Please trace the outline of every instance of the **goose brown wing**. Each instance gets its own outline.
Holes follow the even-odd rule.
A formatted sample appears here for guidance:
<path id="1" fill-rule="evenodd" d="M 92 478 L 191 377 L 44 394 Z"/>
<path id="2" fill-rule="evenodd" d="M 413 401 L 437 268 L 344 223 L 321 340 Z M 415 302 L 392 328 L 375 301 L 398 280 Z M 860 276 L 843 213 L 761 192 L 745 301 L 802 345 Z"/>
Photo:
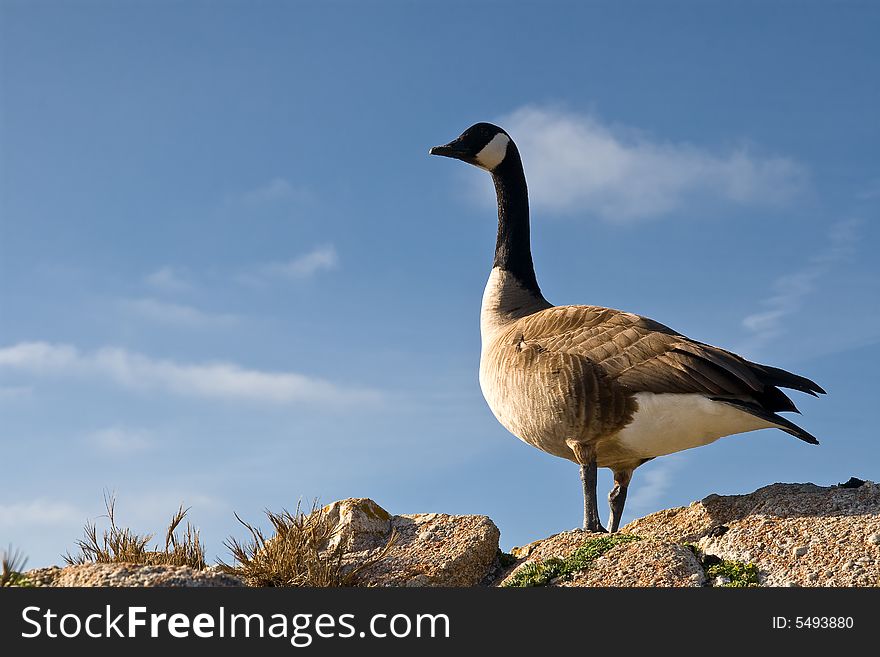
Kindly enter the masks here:
<path id="1" fill-rule="evenodd" d="M 516 324 L 526 344 L 532 343 L 546 351 L 566 354 L 584 359 L 600 371 L 599 375 L 634 392 L 670 393 L 696 393 L 711 396 L 750 396 L 761 393 L 766 388 L 748 362 L 726 351 L 693 341 L 658 322 L 630 313 L 591 306 L 562 306 L 548 309 L 524 318 Z"/>

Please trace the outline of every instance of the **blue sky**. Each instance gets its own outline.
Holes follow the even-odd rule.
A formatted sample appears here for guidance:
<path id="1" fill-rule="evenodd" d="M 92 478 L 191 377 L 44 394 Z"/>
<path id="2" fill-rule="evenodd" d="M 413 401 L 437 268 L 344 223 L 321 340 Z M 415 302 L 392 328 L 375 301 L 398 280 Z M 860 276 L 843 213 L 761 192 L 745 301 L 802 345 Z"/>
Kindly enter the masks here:
<path id="1" fill-rule="evenodd" d="M 727 438 L 705 448 L 655 460 L 636 471 L 624 520 L 717 493 L 743 493 L 779 480 L 834 484 L 853 475 L 876 480 L 879 448 L 871 418 L 880 361 L 880 266 L 878 260 L 880 53 L 876 33 L 880 11 L 869 3 L 477 3 L 14 2 L 2 0 L 0 15 L 0 545 L 14 544 L 30 556 L 31 567 L 57 562 L 102 509 L 103 490 L 116 491 L 118 519 L 140 531 L 159 530 L 179 503 L 187 504 L 212 557 L 230 558 L 221 541 L 242 532 L 232 513 L 257 522 L 264 509 L 294 508 L 299 500 L 370 496 L 393 513 L 486 513 L 500 526 L 504 548 L 578 526 L 582 513 L 577 467 L 523 445 L 498 425 L 481 398 L 477 378 L 480 298 L 493 256 L 495 221 L 490 178 L 470 167 L 426 154 L 480 119 L 501 123 L 521 146 L 533 203 L 533 247 L 539 281 L 551 302 L 608 305 L 647 315 L 697 339 L 812 377 L 830 392 L 821 400 L 798 396 L 802 424 L 823 442 L 812 448 L 781 432 L 765 431 Z M 601 472 L 602 497 L 611 484 Z"/>

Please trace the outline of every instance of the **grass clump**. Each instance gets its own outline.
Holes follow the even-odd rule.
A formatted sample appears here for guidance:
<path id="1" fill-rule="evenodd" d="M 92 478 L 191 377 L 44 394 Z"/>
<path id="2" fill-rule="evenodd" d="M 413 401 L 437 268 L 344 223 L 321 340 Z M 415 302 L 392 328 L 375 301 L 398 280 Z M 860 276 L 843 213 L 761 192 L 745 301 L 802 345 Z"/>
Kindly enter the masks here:
<path id="1" fill-rule="evenodd" d="M 611 534 L 590 539 L 565 558 L 553 557 L 524 565 L 502 586 L 507 587 L 524 587 L 543 586 L 558 578 L 569 580 L 574 574 L 588 569 L 595 560 L 602 556 L 616 546 L 640 540 L 640 537 L 632 534 Z"/>
<path id="2" fill-rule="evenodd" d="M 710 582 L 714 581 L 718 577 L 724 578 L 727 582 L 716 586 L 722 587 L 743 588 L 759 587 L 758 572 L 757 566 L 751 563 L 746 563 L 738 561 L 724 560 L 719 560 L 721 561 L 706 568 L 706 575 Z"/>
<path id="3" fill-rule="evenodd" d="M 265 512 L 274 530 L 274 536 L 267 538 L 260 530 L 234 515 L 251 534 L 251 541 L 241 542 L 231 537 L 225 543 L 237 563 L 233 566 L 220 562 L 220 569 L 239 578 L 248 586 L 259 587 L 335 587 L 356 586 L 359 573 L 385 557 L 395 541 L 396 533 L 392 533 L 386 545 L 374 555 L 355 565 L 342 563 L 346 547 L 340 544 L 330 549 L 329 544 L 338 529 L 315 501 L 309 514 L 301 512 L 299 503 L 294 514 L 282 509 L 282 513 Z"/>
<path id="4" fill-rule="evenodd" d="M 29 582 L 22 572 L 28 559 L 19 551 L 10 546 L 6 551 L 0 552 L 0 587 L 13 587 L 30 586 Z"/>
<path id="5" fill-rule="evenodd" d="M 202 570 L 206 567 L 204 547 L 200 540 L 199 531 L 187 523 L 182 538 L 178 538 L 175 533 L 189 511 L 181 506 L 172 517 L 165 533 L 165 546 L 160 550 L 157 545 L 152 551 L 147 546 L 155 535 L 151 534 L 141 535 L 117 524 L 115 513 L 115 497 L 105 495 L 105 506 L 110 525 L 109 529 L 103 531 L 99 538 L 96 523 L 87 521 L 84 529 L 85 537 L 76 543 L 80 551 L 78 555 L 65 554 L 64 558 L 67 564 L 74 565 L 93 563 L 132 563 L 136 564 L 188 566 L 197 570 Z"/>

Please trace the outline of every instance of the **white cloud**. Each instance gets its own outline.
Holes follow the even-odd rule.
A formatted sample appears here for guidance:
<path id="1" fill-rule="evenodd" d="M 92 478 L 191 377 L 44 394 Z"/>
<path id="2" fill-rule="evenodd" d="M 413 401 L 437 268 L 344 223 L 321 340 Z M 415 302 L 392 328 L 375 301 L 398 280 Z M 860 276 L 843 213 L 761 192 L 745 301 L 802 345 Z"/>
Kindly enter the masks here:
<path id="1" fill-rule="evenodd" d="M 754 351 L 785 333 L 784 320 L 799 311 L 803 305 L 805 298 L 811 294 L 821 278 L 830 273 L 834 266 L 851 258 L 855 250 L 860 220 L 848 219 L 834 223 L 830 228 L 828 234 L 828 247 L 811 258 L 803 268 L 780 277 L 773 283 L 774 294 L 761 302 L 766 309 L 746 316 L 742 321 L 742 325 L 750 334 L 747 344 L 742 347 L 742 351 Z"/>
<path id="2" fill-rule="evenodd" d="M 193 286 L 191 282 L 176 269 L 170 266 L 164 266 L 147 275 L 144 280 L 151 287 L 167 292 L 179 292 L 191 290 Z"/>
<path id="3" fill-rule="evenodd" d="M 286 262 L 272 263 L 261 266 L 258 270 L 258 274 L 263 278 L 267 277 L 299 280 L 311 277 L 321 271 L 329 271 L 337 268 L 339 263 L 337 251 L 333 245 L 324 245 L 315 248 L 311 251 Z"/>
<path id="4" fill-rule="evenodd" d="M 56 345 L 43 342 L 27 342 L 0 349 L 0 368 L 24 369 L 36 373 L 43 373 L 76 368 L 80 363 L 80 354 L 75 348 L 68 345 Z"/>
<path id="5" fill-rule="evenodd" d="M 78 524 L 85 515 L 80 509 L 66 501 L 41 499 L 37 499 L 32 501 L 7 504 L 0 503 L 0 527 L 7 531 L 18 530 L 27 526 L 54 526 L 74 523 Z"/>
<path id="6" fill-rule="evenodd" d="M 165 359 L 155 359 L 120 348 L 107 347 L 91 352 L 83 352 L 69 345 L 40 342 L 25 342 L 0 349 L 0 370 L 11 369 L 38 375 L 73 375 L 105 379 L 125 388 L 160 392 L 191 397 L 284 404 L 300 402 L 313 403 L 368 403 L 378 401 L 382 394 L 372 389 L 343 387 L 327 381 L 292 372 L 277 372 L 248 369 L 229 362 L 183 363 Z"/>
<path id="7" fill-rule="evenodd" d="M 775 204 L 784 202 L 800 191 L 806 181 L 806 170 L 790 158 L 758 156 L 745 146 L 723 153 L 714 153 L 687 143 L 656 141 L 635 130 L 606 124 L 597 117 L 528 105 L 503 118 L 501 122 L 515 139 L 523 157 L 530 190 L 530 199 L 535 207 L 559 213 L 594 214 L 608 221 L 623 222 L 669 214 L 691 201 L 702 198 L 719 198 L 728 202 L 744 204 Z"/>
<path id="8" fill-rule="evenodd" d="M 112 426 L 94 432 L 85 437 L 87 442 L 101 452 L 119 455 L 141 452 L 153 446 L 153 438 L 150 432 L 143 429 L 136 429 L 119 426 Z"/>
<path id="9" fill-rule="evenodd" d="M 123 309 L 142 318 L 161 323 L 196 328 L 200 328 L 208 326 L 229 325 L 238 322 L 238 317 L 232 314 L 216 313 L 209 313 L 187 305 L 167 302 L 151 298 L 138 298 L 120 301 Z"/>

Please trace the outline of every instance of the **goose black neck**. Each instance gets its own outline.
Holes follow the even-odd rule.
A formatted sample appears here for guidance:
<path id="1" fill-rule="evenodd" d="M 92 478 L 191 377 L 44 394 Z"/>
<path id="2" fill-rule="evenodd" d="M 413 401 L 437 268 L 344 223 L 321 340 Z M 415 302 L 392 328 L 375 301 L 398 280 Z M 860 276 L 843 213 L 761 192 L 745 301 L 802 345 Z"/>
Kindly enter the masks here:
<path id="1" fill-rule="evenodd" d="M 511 142 L 506 156 L 502 162 L 492 173 L 498 204 L 498 229 L 495 256 L 493 266 L 507 271 L 516 277 L 523 287 L 541 296 L 534 269 L 530 245 L 529 208 L 527 186 L 520 155 L 515 145 Z"/>

